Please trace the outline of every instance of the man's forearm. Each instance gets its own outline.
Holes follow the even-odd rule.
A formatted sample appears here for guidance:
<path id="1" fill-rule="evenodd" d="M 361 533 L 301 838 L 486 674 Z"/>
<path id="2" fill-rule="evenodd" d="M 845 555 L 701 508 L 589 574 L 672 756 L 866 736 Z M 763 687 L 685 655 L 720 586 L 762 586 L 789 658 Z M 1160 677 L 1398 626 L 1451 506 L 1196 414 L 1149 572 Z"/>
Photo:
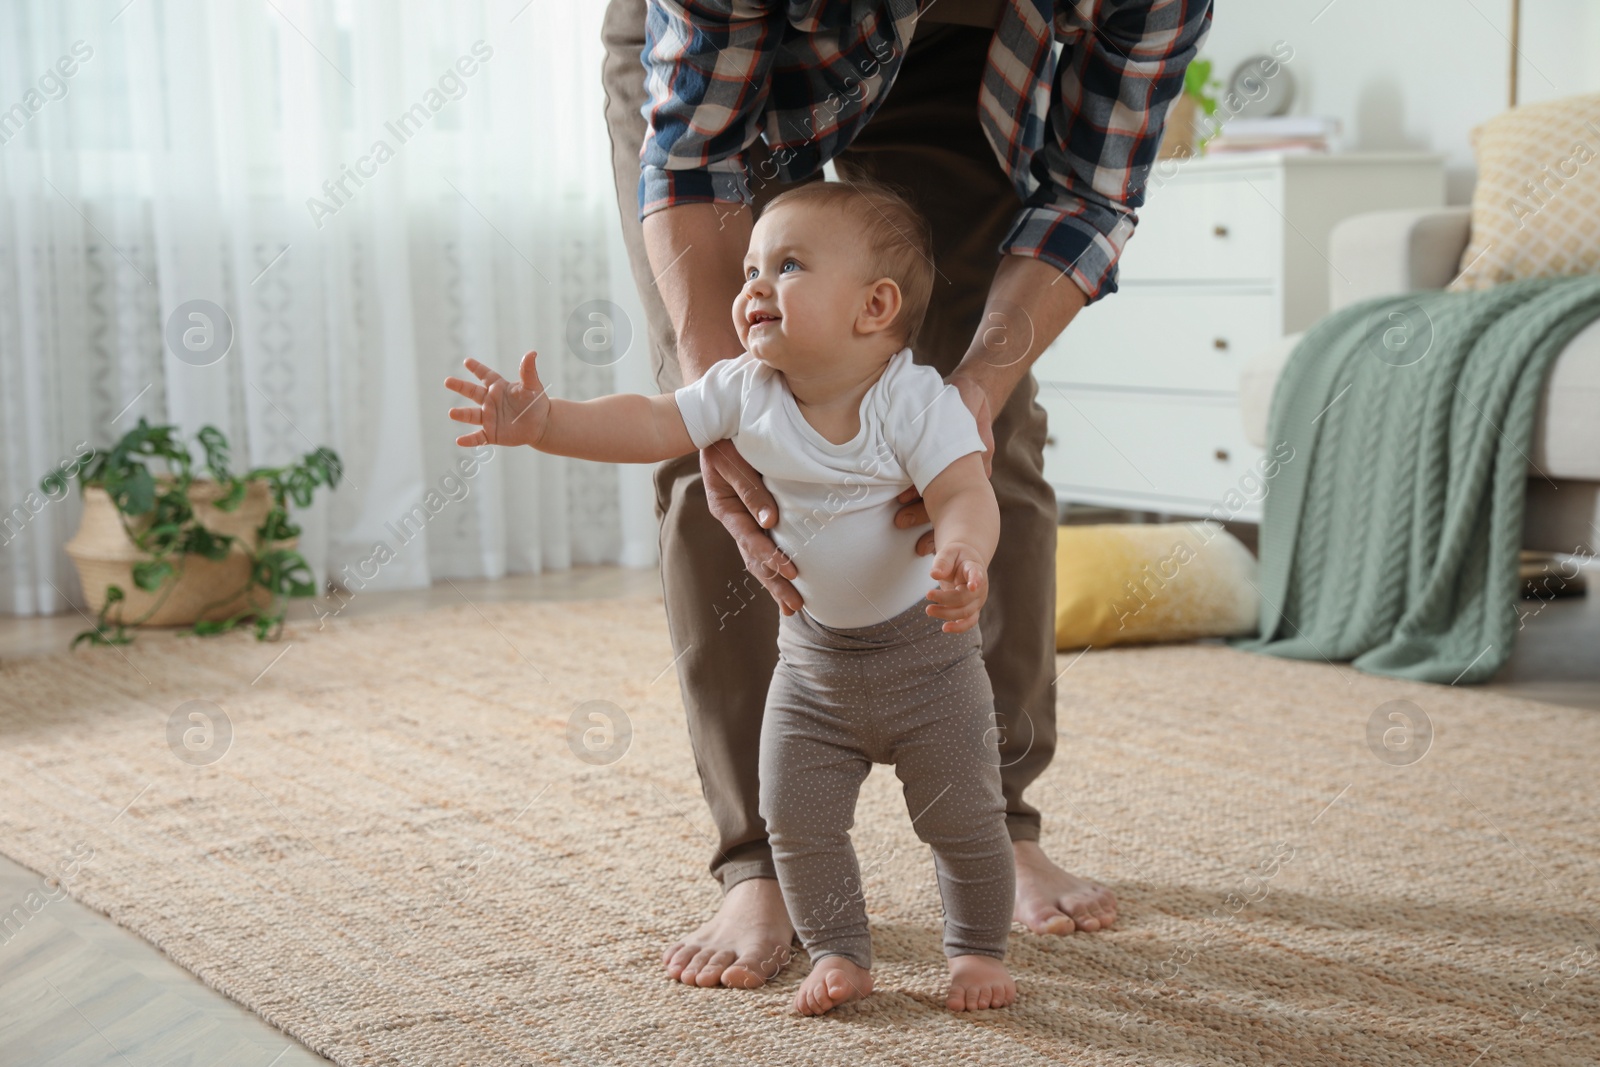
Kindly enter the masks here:
<path id="1" fill-rule="evenodd" d="M 1043 351 L 1057 338 L 1087 302 L 1087 296 L 1068 276 L 1042 260 L 1020 255 L 1005 255 L 990 287 L 983 318 L 967 352 L 951 377 L 964 376 L 979 385 L 988 396 L 990 411 L 996 418 L 1006 401 Z"/>
<path id="2" fill-rule="evenodd" d="M 698 379 L 715 361 L 738 356 L 742 350 L 732 319 L 732 305 L 741 287 L 741 266 L 749 241 L 752 223 L 748 208 L 726 203 L 688 203 L 656 211 L 643 219 L 643 235 L 653 274 L 676 334 L 678 358 L 685 383 Z"/>

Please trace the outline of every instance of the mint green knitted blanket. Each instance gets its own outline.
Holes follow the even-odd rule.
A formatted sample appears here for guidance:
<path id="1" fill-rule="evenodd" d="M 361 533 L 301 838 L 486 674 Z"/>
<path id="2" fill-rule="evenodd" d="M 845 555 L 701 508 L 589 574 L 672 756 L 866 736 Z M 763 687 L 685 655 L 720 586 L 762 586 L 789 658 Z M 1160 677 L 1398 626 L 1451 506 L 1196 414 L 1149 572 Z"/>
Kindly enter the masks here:
<path id="1" fill-rule="evenodd" d="M 1509 656 L 1517 627 L 1518 559 L 1527 478 L 1541 476 L 1529 459 L 1534 419 L 1546 373 L 1567 342 L 1600 314 L 1600 276 L 1523 280 L 1473 292 L 1428 291 L 1361 301 L 1318 320 L 1295 348 L 1274 390 L 1267 451 L 1280 460 L 1264 501 L 1258 586 L 1262 617 L 1258 636 L 1237 640 L 1235 646 L 1288 658 L 1346 661 L 1369 673 L 1442 683 L 1479 682 L 1490 678 Z"/>

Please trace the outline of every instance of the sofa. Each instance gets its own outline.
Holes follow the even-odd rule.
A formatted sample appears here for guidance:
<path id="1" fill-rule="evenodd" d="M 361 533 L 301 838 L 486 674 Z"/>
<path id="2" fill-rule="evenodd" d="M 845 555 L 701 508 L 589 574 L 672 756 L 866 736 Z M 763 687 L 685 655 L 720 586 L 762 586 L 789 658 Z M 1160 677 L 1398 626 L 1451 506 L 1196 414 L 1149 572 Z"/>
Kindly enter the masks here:
<path id="1" fill-rule="evenodd" d="M 1531 444 L 1527 502 L 1522 540 L 1523 548 L 1591 556 L 1600 548 L 1600 320 L 1579 332 L 1557 358 L 1544 386 Z M 1469 237 L 1470 208 L 1465 206 L 1372 212 L 1349 217 L 1334 226 L 1329 241 L 1330 310 L 1372 297 L 1445 287 L 1458 272 Z M 1270 407 L 1275 384 L 1302 333 L 1287 336 L 1253 356 L 1241 372 L 1239 401 L 1246 437 L 1259 448 L 1266 445 Z"/>

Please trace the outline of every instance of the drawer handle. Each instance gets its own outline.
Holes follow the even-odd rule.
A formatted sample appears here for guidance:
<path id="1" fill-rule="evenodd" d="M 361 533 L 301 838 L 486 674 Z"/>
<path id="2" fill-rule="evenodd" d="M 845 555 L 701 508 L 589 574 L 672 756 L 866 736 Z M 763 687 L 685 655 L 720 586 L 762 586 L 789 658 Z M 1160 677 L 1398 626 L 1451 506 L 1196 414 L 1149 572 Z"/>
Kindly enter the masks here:
<path id="1" fill-rule="evenodd" d="M 1214 339 L 1213 345 L 1216 350 L 1226 351 L 1229 347 L 1228 341 L 1225 338 L 1219 337 Z"/>
<path id="2" fill-rule="evenodd" d="M 1224 238 L 1228 236 L 1228 226 L 1219 224 L 1214 226 L 1213 231 L 1214 235 L 1219 238 Z"/>
<path id="3" fill-rule="evenodd" d="M 1214 456 L 1217 461 L 1224 462 L 1228 461 L 1230 457 L 1230 452 L 1226 449 L 1219 448 L 1214 451 Z"/>

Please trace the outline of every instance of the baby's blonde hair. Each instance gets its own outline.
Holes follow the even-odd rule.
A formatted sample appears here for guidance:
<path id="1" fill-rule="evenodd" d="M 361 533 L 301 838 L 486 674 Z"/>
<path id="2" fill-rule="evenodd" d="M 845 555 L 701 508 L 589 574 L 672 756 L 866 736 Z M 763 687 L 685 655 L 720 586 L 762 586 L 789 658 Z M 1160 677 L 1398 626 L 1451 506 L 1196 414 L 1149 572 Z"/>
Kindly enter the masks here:
<path id="1" fill-rule="evenodd" d="M 902 297 L 902 308 L 890 326 L 902 336 L 904 345 L 913 345 L 921 329 L 930 300 L 935 270 L 932 255 L 932 235 L 930 225 L 905 197 L 888 185 L 870 180 L 848 181 L 814 181 L 783 192 L 767 204 L 763 213 L 781 205 L 818 205 L 836 207 L 858 222 L 872 255 L 869 270 L 871 278 L 889 277 L 897 283 Z"/>

